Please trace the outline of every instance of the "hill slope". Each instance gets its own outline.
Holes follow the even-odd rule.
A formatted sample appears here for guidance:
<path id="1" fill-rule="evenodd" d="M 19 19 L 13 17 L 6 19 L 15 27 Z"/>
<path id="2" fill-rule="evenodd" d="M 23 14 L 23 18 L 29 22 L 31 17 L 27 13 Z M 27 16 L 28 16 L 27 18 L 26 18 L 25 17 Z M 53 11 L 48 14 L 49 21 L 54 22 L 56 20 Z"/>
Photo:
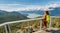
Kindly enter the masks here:
<path id="1" fill-rule="evenodd" d="M 0 23 L 2 23 L 8 21 L 13 21 L 18 20 L 27 19 L 27 17 L 17 12 L 8 12 L 1 10 L 0 11 Z"/>

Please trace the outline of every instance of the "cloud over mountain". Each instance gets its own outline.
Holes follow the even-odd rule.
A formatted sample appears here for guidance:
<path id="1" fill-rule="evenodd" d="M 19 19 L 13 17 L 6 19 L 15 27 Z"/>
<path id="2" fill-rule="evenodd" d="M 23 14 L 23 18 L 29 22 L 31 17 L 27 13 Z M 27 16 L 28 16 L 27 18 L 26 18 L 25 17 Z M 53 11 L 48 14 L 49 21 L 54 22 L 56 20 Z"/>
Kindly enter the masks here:
<path id="1" fill-rule="evenodd" d="M 20 10 L 20 11 L 25 11 L 25 10 L 28 10 L 29 11 L 29 10 L 53 10 L 53 8 L 60 7 L 60 3 L 52 3 L 52 4 L 49 4 L 44 6 L 40 6 L 40 5 L 24 5 L 22 6 L 22 4 L 0 4 L 0 8 L 1 10 L 6 10 L 6 11 L 11 12 L 11 11 L 19 11 Z M 52 8 L 52 9 L 51 9 Z"/>

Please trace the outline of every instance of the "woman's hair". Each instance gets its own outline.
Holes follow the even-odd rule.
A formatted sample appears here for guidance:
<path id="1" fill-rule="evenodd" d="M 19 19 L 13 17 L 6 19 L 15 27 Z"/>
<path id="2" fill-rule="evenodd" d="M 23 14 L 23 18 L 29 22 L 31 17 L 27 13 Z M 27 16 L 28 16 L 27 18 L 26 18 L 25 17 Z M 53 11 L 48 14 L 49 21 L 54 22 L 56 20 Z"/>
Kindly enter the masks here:
<path id="1" fill-rule="evenodd" d="M 45 11 L 46 14 L 49 15 L 49 11 Z"/>

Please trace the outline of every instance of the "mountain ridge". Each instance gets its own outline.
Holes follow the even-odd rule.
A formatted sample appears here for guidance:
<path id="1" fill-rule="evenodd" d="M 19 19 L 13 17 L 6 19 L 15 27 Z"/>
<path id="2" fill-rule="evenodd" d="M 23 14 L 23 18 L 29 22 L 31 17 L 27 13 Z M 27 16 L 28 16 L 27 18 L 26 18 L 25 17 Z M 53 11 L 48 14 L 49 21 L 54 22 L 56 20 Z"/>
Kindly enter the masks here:
<path id="1" fill-rule="evenodd" d="M 28 19 L 27 17 L 18 12 L 13 11 L 15 12 L 8 12 L 1 10 L 0 11 L 0 23 L 6 22 L 9 21 L 13 21 L 17 20 Z"/>
<path id="2" fill-rule="evenodd" d="M 43 15 L 44 13 L 44 11 L 42 10 L 36 10 L 30 11 L 32 10 L 28 11 L 24 10 L 26 11 L 17 11 L 26 16 L 28 16 L 30 14 L 34 14 L 32 13 L 37 14 Z M 48 9 L 52 9 L 54 10 L 49 10 L 50 15 L 53 16 L 60 16 L 60 7 L 55 7 L 57 8 L 50 8 Z"/>

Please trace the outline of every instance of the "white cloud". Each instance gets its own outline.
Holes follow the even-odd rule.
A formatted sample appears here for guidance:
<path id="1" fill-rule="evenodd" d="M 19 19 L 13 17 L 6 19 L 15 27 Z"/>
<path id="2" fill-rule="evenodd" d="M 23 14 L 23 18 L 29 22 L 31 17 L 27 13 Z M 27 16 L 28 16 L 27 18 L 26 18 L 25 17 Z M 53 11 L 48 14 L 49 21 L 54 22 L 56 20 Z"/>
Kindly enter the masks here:
<path id="1" fill-rule="evenodd" d="M 30 14 L 26 17 L 30 18 L 34 18 L 42 16 L 43 15 L 35 14 Z"/>
<path id="2" fill-rule="evenodd" d="M 60 3 L 51 3 L 53 4 L 49 4 L 42 7 L 43 10 L 53 10 L 55 9 L 50 9 L 48 8 L 53 8 L 60 7 Z"/>
<path id="3" fill-rule="evenodd" d="M 0 8 L 1 10 L 5 10 L 9 12 L 14 11 L 19 11 L 30 10 L 52 10 L 54 9 L 49 9 L 49 7 L 54 7 L 52 8 L 59 7 L 60 7 L 60 3 L 55 3 L 51 4 L 42 6 L 36 5 L 27 5 L 15 4 L 0 4 Z"/>
<path id="4" fill-rule="evenodd" d="M 51 7 L 55 8 L 56 7 L 60 7 L 60 4 L 56 4 L 58 3 L 49 5 L 49 7 Z"/>
<path id="5" fill-rule="evenodd" d="M 42 8 L 39 6 L 27 6 L 25 7 L 17 9 L 22 11 L 27 10 L 29 11 L 30 10 L 40 10 Z"/>
<path id="6" fill-rule="evenodd" d="M 26 5 L 14 4 L 0 4 L 0 10 L 5 10 L 9 12 L 13 11 L 17 11 L 20 10 L 18 11 L 30 10 L 40 10 L 40 6 L 32 5 Z"/>

